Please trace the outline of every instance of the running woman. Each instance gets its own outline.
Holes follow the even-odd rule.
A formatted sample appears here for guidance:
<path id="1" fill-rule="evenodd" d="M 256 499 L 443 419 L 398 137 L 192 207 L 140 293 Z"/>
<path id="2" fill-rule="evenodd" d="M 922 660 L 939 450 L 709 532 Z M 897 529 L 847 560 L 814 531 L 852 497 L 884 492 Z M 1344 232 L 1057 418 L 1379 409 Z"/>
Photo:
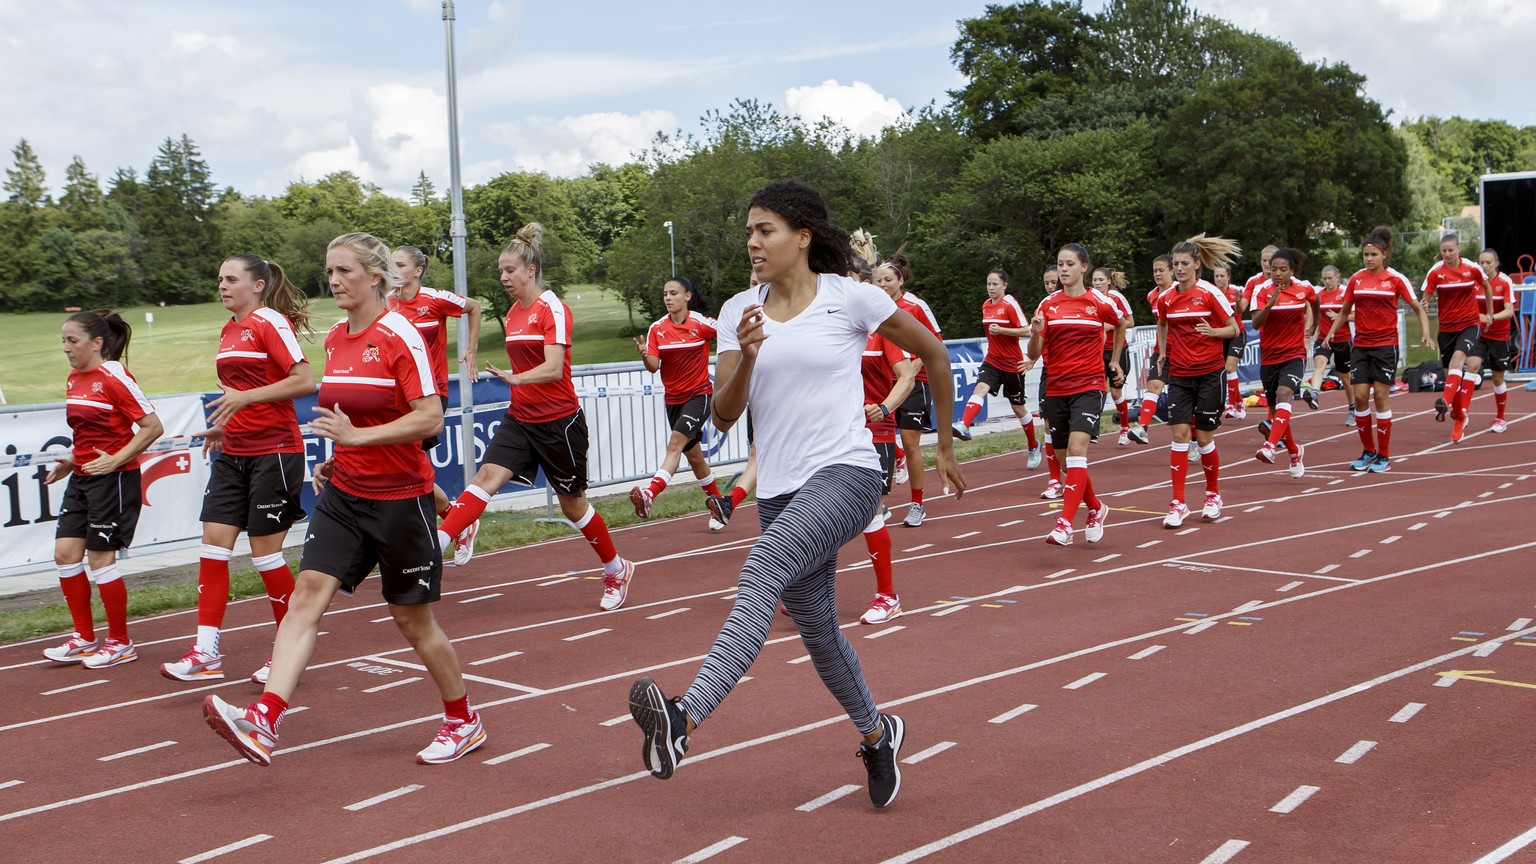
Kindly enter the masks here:
<path id="1" fill-rule="evenodd" d="M 687 459 L 698 485 L 707 497 L 720 497 L 720 491 L 711 468 L 702 453 L 700 445 L 713 391 L 709 370 L 710 342 L 716 335 L 716 322 L 698 310 L 701 301 L 686 278 L 675 276 L 664 283 L 663 300 L 667 315 L 651 324 L 645 343 L 635 340 L 636 348 L 647 370 L 654 373 L 659 370 L 665 393 L 666 414 L 671 430 L 662 464 L 646 487 L 635 486 L 629 495 L 636 514 L 643 519 L 649 517 L 655 499 L 666 489 L 683 458 Z"/>
<path id="2" fill-rule="evenodd" d="M 1041 442 L 1048 473 L 1048 484 L 1039 497 L 1045 500 L 1057 500 L 1062 498 L 1065 490 L 1061 466 L 1046 427 L 1042 427 L 1045 433 Z M 1031 418 L 1038 423 L 1044 423 L 1043 413 L 1048 381 L 1046 358 L 1042 355 L 1037 358 L 1025 353 L 1018 367 L 1021 376 L 1037 365 L 1041 368 L 1037 381 L 1036 410 Z M 1043 272 L 1044 296 L 1049 296 L 1060 290 L 1060 284 L 1057 264 L 1052 263 Z"/>
<path id="3" fill-rule="evenodd" d="M 1291 425 L 1291 401 L 1300 389 L 1306 354 L 1315 334 L 1307 325 L 1320 319 L 1318 295 L 1311 284 L 1297 277 L 1305 262 L 1304 254 L 1292 248 L 1280 248 L 1273 253 L 1270 266 L 1270 278 L 1256 288 L 1253 297 L 1253 324 L 1260 331 L 1261 381 L 1269 410 L 1270 432 L 1256 454 L 1258 460 L 1272 464 L 1279 445 L 1283 444 L 1289 456 L 1289 475 L 1295 479 L 1305 476 L 1304 447 L 1296 442 Z"/>
<path id="4" fill-rule="evenodd" d="M 1440 243 L 1440 259 L 1429 269 L 1420 292 L 1426 303 L 1431 295 L 1438 293 L 1438 343 L 1441 361 L 1446 371 L 1445 397 L 1436 399 L 1436 421 L 1443 422 L 1448 410 L 1453 420 L 1451 442 L 1459 442 L 1464 435 L 1471 398 L 1481 379 L 1482 359 L 1477 351 L 1482 328 L 1491 324 L 1488 311 L 1493 305 L 1490 288 L 1483 271 L 1476 263 L 1461 257 L 1459 238 L 1454 234 L 1445 234 Z"/>
<path id="5" fill-rule="evenodd" d="M 1019 340 L 1030 336 L 1031 331 L 1024 313 L 1017 300 L 1008 294 L 1008 274 L 1002 268 L 990 271 L 986 282 L 987 298 L 982 305 L 983 328 L 987 336 L 987 347 L 973 388 L 960 423 L 954 427 L 954 436 L 962 440 L 971 440 L 970 428 L 984 406 L 987 395 L 995 392 L 1007 399 L 1026 436 L 1028 447 L 1026 468 L 1032 470 L 1039 466 L 1042 454 L 1036 438 L 1033 421 L 1028 409 L 1023 377 L 1017 370 L 1023 358 Z"/>
<path id="6" fill-rule="evenodd" d="M 306 515 L 299 503 L 307 460 L 292 399 L 315 391 L 313 372 L 294 336 L 294 322 L 308 333 L 310 317 L 306 295 L 288 280 L 280 266 L 253 254 L 237 254 L 222 262 L 218 280 L 220 301 L 233 316 L 223 325 L 215 361 L 222 395 L 210 402 L 209 428 L 204 433 L 204 455 L 218 454 L 211 466 L 201 516 L 203 531 L 199 555 L 196 641 L 179 661 L 162 664 L 161 673 L 172 680 L 192 681 L 224 679 L 220 633 L 229 597 L 231 556 L 240 532 L 249 535 L 252 560 L 266 589 L 275 622 L 280 628 L 294 587 L 294 576 L 281 551 L 290 526 Z M 251 676 L 256 683 L 265 683 L 270 671 L 270 659 Z"/>
<path id="7" fill-rule="evenodd" d="M 1139 444 L 1149 444 L 1149 438 L 1146 430 L 1155 414 L 1159 398 L 1168 383 L 1167 359 L 1161 354 L 1161 343 L 1155 342 L 1148 363 L 1145 385 L 1142 389 L 1140 409 L 1138 419 L 1130 425 L 1129 439 Z M 1171 256 L 1162 255 L 1155 258 L 1152 263 L 1153 288 L 1148 293 L 1146 299 L 1154 317 L 1158 322 L 1158 298 L 1166 291 L 1171 289 L 1174 283 Z"/>
<path id="8" fill-rule="evenodd" d="M 332 240 L 326 254 L 326 273 L 337 307 L 346 314 L 325 336 L 326 367 L 311 428 L 334 445 L 331 458 L 315 468 L 314 483 L 319 493 L 289 610 L 278 630 L 269 678 L 260 700 L 240 709 L 211 694 L 203 702 L 206 722 L 250 762 L 269 766 L 284 715 L 315 648 L 320 620 L 339 589 L 351 594 L 377 565 L 381 590 L 394 621 L 439 689 L 445 716 L 435 739 L 415 757 L 419 764 L 453 762 L 487 740 L 479 714 L 470 708 L 457 653 L 433 616 L 430 604 L 440 599 L 441 553 L 432 525 L 432 466 L 420 442 L 441 430 L 442 413 L 425 344 L 416 328 L 402 315 L 389 311 L 385 294 L 400 281 L 387 247 L 372 235 L 352 232 Z"/>
<path id="9" fill-rule="evenodd" d="M 1496 250 L 1484 249 L 1479 256 L 1479 264 L 1487 279 L 1493 304 L 1491 308 L 1482 308 L 1483 298 L 1479 295 L 1480 313 L 1489 316 L 1490 323 L 1483 331 L 1476 351 L 1491 374 L 1496 413 L 1489 431 L 1502 434 L 1507 431 L 1506 410 L 1508 396 L 1505 375 L 1509 365 L 1510 352 L 1511 322 L 1518 309 L 1518 296 L 1510 277 L 1499 270 L 1500 259 Z"/>
<path id="10" fill-rule="evenodd" d="M 1118 445 L 1125 446 L 1130 442 L 1129 404 L 1124 397 L 1124 385 L 1129 375 L 1128 351 L 1122 350 L 1117 353 L 1110 347 L 1106 345 L 1103 356 L 1106 378 L 1109 382 L 1109 396 L 1114 406 L 1119 427 Z M 1128 283 L 1123 273 L 1109 268 L 1099 268 L 1093 271 L 1092 282 L 1094 290 L 1108 297 L 1120 312 L 1126 333 L 1134 326 L 1134 312 L 1123 292 Z M 1106 327 L 1107 337 L 1112 328 Z"/>
<path id="11" fill-rule="evenodd" d="M 116 311 L 104 310 L 75 312 L 61 328 L 62 347 L 72 370 L 66 382 L 66 420 L 72 432 L 72 451 L 54 463 L 45 478 L 49 485 L 69 476 L 56 527 L 55 563 L 74 629 L 71 639 L 42 653 L 49 660 L 100 670 L 139 659 L 127 629 L 127 591 L 116 564 L 117 551 L 131 545 L 140 512 L 141 493 L 138 457 L 164 433 L 154 409 L 122 362 L 131 338 L 131 328 Z M 91 606 L 91 584 L 95 583 L 106 614 L 108 635 L 104 643 L 96 635 Z"/>
<path id="12" fill-rule="evenodd" d="M 1235 335 L 1239 325 L 1225 296 L 1210 283 L 1198 278 L 1202 268 L 1235 258 L 1241 249 L 1228 239 L 1200 234 L 1174 246 L 1170 254 L 1175 286 L 1161 295 L 1157 300 L 1158 343 L 1167 362 L 1169 399 L 1168 408 L 1172 435 L 1171 454 L 1172 502 L 1162 525 L 1169 528 L 1180 527 L 1190 512 L 1185 502 L 1185 482 L 1190 460 L 1191 429 L 1206 482 L 1206 492 L 1201 515 L 1206 522 L 1219 519 L 1223 504 L 1219 489 L 1219 456 L 1213 434 L 1220 427 L 1223 408 L 1225 355 L 1223 342 Z"/>
<path id="13" fill-rule="evenodd" d="M 863 351 L 861 372 L 866 423 L 880 458 L 884 496 L 891 492 L 894 476 L 897 427 L 895 413 L 915 384 L 915 363 L 897 345 L 878 333 L 871 333 Z M 901 615 L 900 599 L 894 588 L 892 544 L 886 524 L 886 509 L 883 503 L 863 533 L 877 582 L 877 593 L 860 619 L 862 624 L 879 624 L 888 622 Z"/>
<path id="14" fill-rule="evenodd" d="M 834 583 L 838 549 L 860 533 L 880 506 L 881 470 L 861 406 L 860 356 L 873 332 L 922 359 L 932 371 L 939 416 L 936 466 L 940 479 L 960 496 L 966 486 L 951 447 L 952 396 L 948 352 L 926 327 L 898 309 L 888 295 L 849 279 L 849 236 L 829 221 L 822 196 L 798 181 L 783 181 L 757 191 L 748 211 L 747 251 L 762 285 L 729 299 L 722 309 L 713 422 L 724 431 L 738 420 L 750 400 L 760 444 L 759 515 L 763 533 L 742 567 L 734 606 L 692 685 L 680 698 L 668 699 L 650 676 L 637 680 L 630 691 L 630 712 L 644 733 L 642 754 L 646 767 L 659 779 L 671 778 L 698 724 L 706 720 L 746 672 L 764 644 L 780 596 L 797 626 L 819 676 L 853 721 L 863 740 L 860 750 L 869 778 L 869 794 L 876 808 L 891 804 L 901 787 L 897 758 L 905 733 L 901 718 L 878 712 L 854 650 L 839 628 Z"/>
<path id="15" fill-rule="evenodd" d="M 914 388 L 897 412 L 901 448 L 906 460 L 911 503 L 902 524 L 907 527 L 919 527 L 926 516 L 924 501 L 925 465 L 920 443 L 922 434 L 933 429 L 934 400 L 926 367 L 919 358 L 916 362 L 917 373 Z M 908 263 L 899 252 L 875 268 L 875 284 L 886 292 L 896 303 L 898 307 L 913 317 L 937 338 L 941 338 L 941 328 L 927 303 L 903 288 L 910 275 Z"/>
<path id="16" fill-rule="evenodd" d="M 475 524 L 495 493 L 510 481 L 532 486 L 541 468 L 558 499 L 564 516 L 584 535 L 601 562 L 605 585 L 599 608 L 612 611 L 623 606 L 636 568 L 618 554 L 603 518 L 587 500 L 588 428 L 571 377 L 570 358 L 572 319 L 568 307 L 544 284 L 542 262 L 542 225 L 529 222 L 502 250 L 498 262 L 501 283 L 514 302 L 504 320 L 506 349 L 511 371 L 504 371 L 487 362 L 485 368 L 511 387 L 511 408 L 498 427 L 472 482 L 453 504 L 449 515 L 438 528 L 442 546 Z"/>
<path id="17" fill-rule="evenodd" d="M 1352 470 L 1379 473 L 1390 471 L 1390 440 L 1392 420 L 1389 401 L 1398 363 L 1397 312 L 1399 300 L 1405 301 L 1418 317 L 1422 346 L 1430 347 L 1427 315 L 1415 296 L 1412 285 L 1404 275 L 1386 265 L 1391 251 L 1393 235 L 1390 227 L 1380 226 L 1371 231 L 1361 246 L 1364 268 L 1352 275 L 1346 284 L 1341 308 L 1323 341 L 1324 348 L 1330 346 L 1335 335 L 1351 320 L 1354 325 L 1354 339 L 1350 354 L 1350 376 L 1356 425 L 1363 448 L 1361 455 L 1351 463 Z"/>
<path id="18" fill-rule="evenodd" d="M 1110 509 L 1094 492 L 1087 468 L 1088 446 L 1098 437 L 1105 397 L 1104 329 L 1113 329 L 1111 377 L 1122 387 L 1125 380 L 1118 359 L 1123 350 L 1127 322 L 1119 306 L 1107 296 L 1086 286 L 1085 279 L 1092 261 L 1087 249 L 1076 243 L 1063 246 L 1056 257 L 1060 289 L 1044 298 L 1033 314 L 1028 352 L 1030 358 L 1049 355 L 1051 374 L 1042 406 L 1054 450 L 1067 452 L 1062 512 L 1045 542 L 1063 546 L 1072 544 L 1076 511 L 1082 503 L 1088 506 L 1084 538 L 1090 543 L 1101 541 Z"/>
<path id="19" fill-rule="evenodd" d="M 1226 362 L 1225 376 L 1227 399 L 1227 406 L 1223 416 L 1239 419 L 1246 418 L 1246 407 L 1241 393 L 1238 369 L 1246 344 L 1246 328 L 1241 326 L 1241 313 L 1236 316 L 1239 324 L 1239 333 L 1224 343 Z M 1232 266 L 1224 261 L 1212 269 L 1212 283 L 1227 299 L 1234 309 L 1241 308 L 1242 292 L 1232 284 Z M 1268 266 L 1266 262 L 1264 273 L 1268 273 Z"/>
<path id="20" fill-rule="evenodd" d="M 1349 375 L 1348 361 L 1351 344 L 1349 339 L 1334 342 L 1332 346 L 1325 347 L 1322 340 L 1323 335 L 1329 332 L 1342 307 L 1344 290 L 1339 269 L 1330 263 L 1324 267 L 1321 274 L 1322 287 L 1318 289 L 1319 315 L 1316 331 L 1318 335 L 1313 345 L 1313 367 L 1309 390 L 1314 401 L 1320 393 L 1326 368 L 1331 363 L 1334 373 L 1338 375 L 1347 395 L 1350 380 Z M 1346 425 L 1354 426 L 1352 403 L 1348 412 Z"/>
<path id="21" fill-rule="evenodd" d="M 448 318 L 467 317 L 468 333 L 459 358 L 460 374 L 477 375 L 476 357 L 482 319 L 481 304 L 475 299 L 423 286 L 421 281 L 430 262 L 427 254 L 415 246 L 400 246 L 393 251 L 392 259 L 400 274 L 402 284 L 388 294 L 389 308 L 407 318 L 420 332 L 431 359 L 434 382 L 446 415 L 449 402 L 447 362 Z M 454 538 L 455 559 L 471 557 L 478 528 L 478 522 L 462 536 Z M 449 503 L 446 493 L 434 483 L 433 489 L 434 507 L 440 518 L 447 516 Z M 441 443 L 438 435 L 423 440 L 423 449 L 430 451 Z"/>

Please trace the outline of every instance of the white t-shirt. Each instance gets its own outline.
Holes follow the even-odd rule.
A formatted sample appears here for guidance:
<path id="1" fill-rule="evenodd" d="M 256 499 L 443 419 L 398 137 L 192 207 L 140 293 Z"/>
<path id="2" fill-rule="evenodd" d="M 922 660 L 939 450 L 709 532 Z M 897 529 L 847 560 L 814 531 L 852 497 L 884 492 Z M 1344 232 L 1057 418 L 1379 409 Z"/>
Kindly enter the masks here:
<path id="1" fill-rule="evenodd" d="M 898 310 L 894 302 L 879 288 L 837 275 L 820 274 L 816 297 L 799 315 L 784 323 L 765 316 L 764 333 L 750 382 L 749 401 L 758 459 L 758 496 L 766 499 L 797 491 L 820 469 L 834 463 L 881 469 L 866 422 L 861 371 L 862 354 L 869 335 Z M 772 285 L 764 284 L 731 297 L 723 306 L 718 320 L 718 352 L 740 351 L 736 333 L 745 308 L 767 297 Z"/>

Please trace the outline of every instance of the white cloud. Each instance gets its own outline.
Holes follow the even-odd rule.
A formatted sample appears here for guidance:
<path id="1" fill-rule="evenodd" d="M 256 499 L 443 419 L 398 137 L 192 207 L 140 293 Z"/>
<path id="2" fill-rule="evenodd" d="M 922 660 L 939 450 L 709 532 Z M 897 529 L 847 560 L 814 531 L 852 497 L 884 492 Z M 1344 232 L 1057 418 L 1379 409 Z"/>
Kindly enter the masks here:
<path id="1" fill-rule="evenodd" d="M 658 132 L 674 130 L 678 119 L 669 111 L 651 110 L 633 114 L 608 112 L 553 118 L 534 115 L 519 121 L 492 124 L 483 131 L 491 141 L 513 148 L 514 154 L 510 161 L 519 169 L 545 172 L 560 176 L 576 176 L 593 163 L 623 164 L 648 147 Z"/>
<path id="2" fill-rule="evenodd" d="M 811 124 L 826 119 L 836 122 L 857 136 L 868 137 L 878 135 L 880 131 L 905 117 L 906 112 L 897 100 L 884 96 L 864 81 L 856 81 L 849 85 L 841 85 L 833 78 L 818 85 L 789 88 L 784 96 L 789 110 Z"/>

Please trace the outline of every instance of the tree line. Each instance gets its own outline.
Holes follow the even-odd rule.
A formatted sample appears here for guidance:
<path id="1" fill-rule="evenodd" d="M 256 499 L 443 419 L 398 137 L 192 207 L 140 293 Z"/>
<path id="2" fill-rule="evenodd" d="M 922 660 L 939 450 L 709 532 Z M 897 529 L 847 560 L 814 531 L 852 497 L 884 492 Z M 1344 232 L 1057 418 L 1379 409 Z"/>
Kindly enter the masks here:
<path id="1" fill-rule="evenodd" d="M 1269 243 L 1299 247 L 1313 256 L 1309 277 L 1329 262 L 1350 273 L 1357 264 L 1357 240 L 1376 223 L 1406 227 L 1410 241 L 1393 263 L 1410 274 L 1430 265 L 1440 221 L 1475 200 L 1481 173 L 1536 169 L 1536 126 L 1518 128 L 1502 121 L 1420 118 L 1395 125 L 1365 91 L 1366 79 L 1343 63 L 1307 63 L 1291 46 L 1200 13 L 1183 0 L 1113 0 L 1095 14 L 1073 0 L 988 5 L 981 16 L 961 21 L 950 56 L 966 83 L 873 138 L 857 138 L 831 122 L 810 126 L 761 102 L 737 101 L 704 117 L 699 134 L 662 134 L 628 165 L 597 165 L 575 179 L 512 171 L 464 191 L 470 288 L 500 318 L 508 303 L 495 274 L 498 251 L 523 223 L 538 220 L 547 228 L 546 272 L 553 284 L 598 283 L 621 294 L 638 327 L 662 313 L 659 287 L 671 272 L 667 221 L 673 222 L 678 273 L 690 277 L 712 310 L 746 285 L 750 273 L 741 232 L 751 192 L 772 179 L 799 177 L 821 190 L 840 224 L 872 230 L 887 255 L 903 245 L 915 272 L 908 287 L 926 297 L 951 336 L 979 335 L 976 311 L 986 273 L 997 266 L 1013 272 L 1013 292 L 1028 304 L 1041 296 L 1039 273 L 1065 242 L 1084 242 L 1099 264 L 1126 271 L 1135 287 L 1149 285 L 1150 258 L 1202 230 L 1236 238 L 1246 247 L 1239 274 L 1255 271 L 1259 247 Z M 358 229 L 448 259 L 448 206 L 424 172 L 405 201 L 346 171 L 291 183 L 281 195 L 264 198 L 217 186 L 197 146 L 186 136 L 166 139 L 143 172 L 121 167 L 103 185 L 77 156 L 68 166 L 62 195 L 53 199 L 39 159 L 25 139 L 14 147 L 0 206 L 0 233 L 16 256 L 0 292 L 0 311 L 211 301 L 218 264 L 231 252 L 252 252 L 279 262 L 306 292 L 322 293 L 324 247 L 335 235 Z M 428 284 L 447 284 L 446 265 L 428 272 Z"/>

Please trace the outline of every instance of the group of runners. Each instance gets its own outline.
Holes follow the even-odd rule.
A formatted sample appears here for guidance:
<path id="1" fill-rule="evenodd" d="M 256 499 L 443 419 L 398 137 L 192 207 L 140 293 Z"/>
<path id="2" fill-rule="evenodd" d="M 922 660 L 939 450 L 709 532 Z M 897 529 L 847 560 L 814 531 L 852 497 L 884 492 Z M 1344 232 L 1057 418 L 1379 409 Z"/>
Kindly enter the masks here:
<path id="1" fill-rule="evenodd" d="M 788 180 L 759 189 L 748 211 L 746 245 L 753 281 L 709 319 L 688 280 L 674 276 L 662 288 L 666 313 L 635 346 L 647 369 L 661 374 L 670 433 L 660 467 L 629 499 L 644 519 L 686 458 L 719 531 L 755 487 L 761 534 L 741 570 L 733 607 L 691 685 L 673 699 L 650 677 L 633 683 L 629 707 L 644 736 L 643 763 L 658 778 L 672 776 L 694 733 L 749 669 L 779 611 L 794 620 L 819 676 L 855 723 L 874 805 L 887 806 L 899 792 L 903 721 L 879 710 L 836 615 L 837 550 L 863 535 L 876 573 L 875 595 L 861 621 L 880 624 L 900 615 L 883 497 L 904 482 L 911 493 L 904 525 L 918 528 L 924 520 L 922 432 L 937 431 L 936 479 L 959 498 L 966 486 L 951 441 L 967 438 L 990 392 L 1005 397 L 1028 437 L 1027 467 L 1046 462 L 1052 477 L 1043 497 L 1063 500 L 1049 543 L 1072 544 L 1077 510 L 1086 509 L 1084 539 L 1100 542 L 1110 513 L 1088 474 L 1089 450 L 1112 403 L 1121 444 L 1148 442 L 1147 426 L 1166 388 L 1173 497 L 1163 525 L 1176 528 L 1189 516 L 1184 478 L 1195 458 L 1205 476 L 1204 519 L 1222 515 L 1215 430 L 1237 410 L 1232 358 L 1240 355 L 1244 309 L 1262 334 L 1262 382 L 1270 412 L 1257 458 L 1272 463 L 1283 446 L 1294 477 L 1304 475 L 1304 450 L 1289 420 L 1298 393 L 1312 408 L 1327 359 L 1348 382 L 1364 449 L 1356 470 L 1389 471 L 1397 304 L 1406 301 L 1430 332 L 1410 282 L 1387 266 L 1391 231 L 1377 228 L 1362 245 L 1364 267 L 1343 285 L 1325 270 L 1321 292 L 1298 277 L 1306 260 L 1296 249 L 1265 250 L 1264 269 L 1239 295 L 1230 285 L 1236 243 L 1200 234 L 1154 260 L 1151 304 L 1158 332 L 1138 413 L 1123 396 L 1131 375 L 1125 339 L 1133 320 L 1123 273 L 1094 266 L 1089 249 L 1068 243 L 1046 273 L 1046 298 L 1026 317 L 1001 268 L 988 273 L 981 317 L 989 340 L 975 390 L 956 424 L 949 357 L 930 308 L 905 289 L 913 274 L 902 254 L 880 257 L 870 236 L 843 232 L 813 188 Z M 603 568 L 602 610 L 623 606 L 635 575 L 587 498 L 587 429 L 570 371 L 572 313 L 544 283 L 541 226 L 530 223 L 498 257 L 500 282 L 514 302 L 504 320 L 507 368 L 483 367 L 511 390 L 511 407 L 496 429 L 471 485 L 452 502 L 435 485 L 426 451 L 436 444 L 447 406 L 446 321 L 467 315 L 471 337 L 461 348 L 460 370 L 475 370 L 479 304 L 423 285 L 426 254 L 358 232 L 335 238 L 326 252 L 325 272 L 342 319 L 325 334 L 325 371 L 315 376 L 296 341 L 312 320 L 304 297 L 278 265 L 253 255 L 232 255 L 219 269 L 219 298 L 232 316 L 222 329 L 216 360 L 222 395 L 211 401 L 203 453 L 216 456 L 203 501 L 196 640 L 161 673 L 180 682 L 225 678 L 220 641 L 234 541 L 246 532 L 278 626 L 271 654 L 251 675 L 264 692 L 245 708 L 206 696 L 205 721 L 250 761 L 269 765 L 287 707 L 315 648 L 320 620 L 338 590 L 351 594 L 376 567 L 390 614 L 441 693 L 443 722 L 418 762 L 453 762 L 486 741 L 485 724 L 471 706 L 456 651 L 432 615 L 444 568 L 471 560 L 481 512 L 507 481 L 532 485 L 542 469 L 568 520 L 586 537 Z M 47 659 L 99 669 L 136 661 L 115 554 L 131 543 L 140 504 L 137 459 L 165 431 L 123 362 L 132 332 L 115 312 L 81 312 L 62 325 L 73 450 L 51 468 L 49 483 L 70 477 L 57 529 L 56 564 L 76 632 Z M 1452 416 L 1459 441 L 1484 360 L 1495 378 L 1499 431 L 1503 431 L 1507 329 L 1514 298 L 1491 250 L 1473 265 L 1449 236 L 1423 290 L 1438 295 L 1448 382 L 1439 414 Z M 292 399 L 316 390 L 319 402 L 309 428 L 328 443 L 329 456 L 309 473 L 318 496 L 295 579 L 281 553 L 281 539 L 300 518 L 305 449 Z M 699 448 L 706 426 L 724 432 L 746 422 L 753 456 L 734 489 L 724 494 Z M 1047 434 L 1036 440 L 1023 374 L 1043 362 L 1039 399 Z M 100 639 L 89 609 L 93 581 L 107 610 L 107 634 Z M 718 342 L 716 370 L 709 375 L 710 341 Z M 1318 360 L 1304 384 L 1309 349 Z"/>

